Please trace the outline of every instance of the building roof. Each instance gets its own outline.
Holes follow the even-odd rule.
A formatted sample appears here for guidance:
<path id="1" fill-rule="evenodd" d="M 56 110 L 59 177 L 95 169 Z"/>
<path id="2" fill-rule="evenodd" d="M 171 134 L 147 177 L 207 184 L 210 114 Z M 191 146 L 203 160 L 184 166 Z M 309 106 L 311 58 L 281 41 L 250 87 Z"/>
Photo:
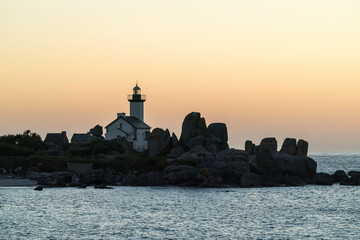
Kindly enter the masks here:
<path id="1" fill-rule="evenodd" d="M 66 135 L 66 132 L 61 132 L 63 133 L 48 133 L 45 138 L 44 141 L 46 143 L 61 143 L 68 142 L 68 139 Z"/>
<path id="2" fill-rule="evenodd" d="M 71 139 L 71 142 L 88 142 L 90 138 L 90 134 L 86 133 L 74 133 Z"/>
<path id="3" fill-rule="evenodd" d="M 135 128 L 138 129 L 150 129 L 151 127 L 139 119 L 133 116 L 128 116 L 122 117 L 124 116 L 120 116 L 117 118 L 105 127 L 106 128 L 107 128 L 120 118 L 124 119 L 127 122 Z"/>
<path id="4" fill-rule="evenodd" d="M 127 122 L 128 122 L 133 126 L 138 129 L 150 129 L 151 127 L 136 117 L 132 116 L 126 116 L 125 118 Z"/>

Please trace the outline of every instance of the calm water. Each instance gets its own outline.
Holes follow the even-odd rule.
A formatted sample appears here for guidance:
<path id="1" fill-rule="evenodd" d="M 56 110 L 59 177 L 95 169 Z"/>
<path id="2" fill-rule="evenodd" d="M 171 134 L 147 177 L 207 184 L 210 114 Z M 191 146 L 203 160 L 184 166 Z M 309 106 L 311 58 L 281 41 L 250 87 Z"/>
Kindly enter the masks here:
<path id="1" fill-rule="evenodd" d="M 89 188 L 85 189 L 46 189 L 41 192 L 34 191 L 33 187 L 19 188 L 0 188 L 0 239 L 7 239 L 360 239 L 360 187 L 334 186 L 313 186 L 280 188 L 236 189 L 219 189 L 140 187 L 117 187 L 112 190 L 106 190 Z M 353 170 L 359 169 L 360 155 L 344 155 L 336 160 L 357 165 L 340 167 L 335 163 L 327 167 L 320 165 L 331 158 L 319 155 L 319 165 L 320 171 L 333 171 L 337 169 Z"/>
<path id="2" fill-rule="evenodd" d="M 353 170 L 358 171 L 360 171 L 360 153 L 349 153 L 345 154 L 333 153 L 326 153 L 328 154 L 321 153 L 317 153 L 315 154 L 310 154 L 310 158 L 311 156 L 318 164 L 317 172 L 324 172 L 332 174 L 337 170 L 343 170 L 346 172 Z"/>

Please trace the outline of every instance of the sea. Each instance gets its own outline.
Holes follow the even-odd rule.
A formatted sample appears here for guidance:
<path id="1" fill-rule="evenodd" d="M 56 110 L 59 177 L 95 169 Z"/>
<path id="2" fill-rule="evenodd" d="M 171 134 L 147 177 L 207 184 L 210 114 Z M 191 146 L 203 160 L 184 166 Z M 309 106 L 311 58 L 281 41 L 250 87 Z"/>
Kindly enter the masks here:
<path id="1" fill-rule="evenodd" d="M 53 188 L 35 192 L 32 187 L 0 187 L 0 239 L 158 239 L 360 239 L 360 186 L 342 186 L 335 184 L 331 186 L 320 186 L 310 185 L 302 187 L 246 188 L 215 188 L 211 189 L 174 187 L 114 187 L 114 189 L 96 189 L 89 187 L 85 189 L 69 188 Z M 310 155 L 318 164 L 318 172 L 332 173 L 339 169 L 347 171 L 360 169 L 360 153 L 335 153 L 327 154 L 319 153 Z"/>

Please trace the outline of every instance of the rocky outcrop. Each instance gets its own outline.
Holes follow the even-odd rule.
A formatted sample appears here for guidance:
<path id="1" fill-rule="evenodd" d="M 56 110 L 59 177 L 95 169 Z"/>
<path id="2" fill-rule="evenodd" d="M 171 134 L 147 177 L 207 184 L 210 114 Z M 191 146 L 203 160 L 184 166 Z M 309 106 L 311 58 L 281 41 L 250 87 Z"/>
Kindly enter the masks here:
<path id="1" fill-rule="evenodd" d="M 259 146 L 259 152 L 264 152 L 264 151 L 268 152 L 277 151 L 277 140 L 273 137 L 268 137 L 270 138 L 266 138 L 262 139 L 262 140 Z"/>
<path id="2" fill-rule="evenodd" d="M 333 179 L 333 183 L 338 183 L 342 181 L 347 178 L 348 178 L 348 175 L 344 172 L 346 171 L 340 170 L 338 170 L 332 175 Z"/>
<path id="3" fill-rule="evenodd" d="M 148 142 L 149 156 L 151 157 L 168 154 L 170 152 L 171 144 L 171 139 L 170 134 L 168 129 L 164 130 L 160 128 L 156 128 L 149 134 L 148 138 Z"/>
<path id="4" fill-rule="evenodd" d="M 139 185 L 144 186 L 164 186 L 169 184 L 165 181 L 165 173 L 163 172 L 147 172 L 149 173 L 144 173 L 139 176 Z"/>
<path id="5" fill-rule="evenodd" d="M 174 147 L 172 148 L 167 156 L 169 158 L 176 158 L 181 156 L 184 152 L 184 151 L 183 147 L 179 146 L 178 147 Z"/>
<path id="6" fill-rule="evenodd" d="M 42 191 L 43 189 L 43 187 L 41 186 L 37 186 L 34 190 L 38 191 Z"/>
<path id="7" fill-rule="evenodd" d="M 333 179 L 332 175 L 325 173 L 317 173 L 314 178 L 313 183 L 317 185 L 332 185 L 333 183 Z"/>
<path id="8" fill-rule="evenodd" d="M 250 187 L 260 187 L 262 186 L 261 181 L 261 176 L 255 173 L 251 173 L 251 172 L 246 174 L 241 177 L 241 187 L 249 188 Z"/>
<path id="9" fill-rule="evenodd" d="M 308 150 L 308 142 L 304 140 L 300 139 L 297 144 L 296 155 L 299 156 L 307 156 Z"/>
<path id="10" fill-rule="evenodd" d="M 349 171 L 348 174 L 348 176 L 353 177 L 360 177 L 360 171 Z"/>
<path id="11" fill-rule="evenodd" d="M 247 152 L 249 156 L 254 155 L 252 154 L 256 154 L 255 149 L 256 147 L 254 143 L 253 145 L 253 142 L 249 140 L 248 139 L 245 143 L 245 152 Z"/>
<path id="12" fill-rule="evenodd" d="M 226 124 L 222 123 L 211 123 L 208 127 L 208 133 L 206 139 L 206 145 L 214 144 L 219 146 L 219 150 L 223 150 L 228 149 L 228 144 L 227 146 L 228 138 L 228 134 Z M 215 140 L 216 142 L 213 141 Z"/>
<path id="13" fill-rule="evenodd" d="M 242 176 L 250 171 L 247 154 L 244 151 L 240 150 L 231 149 L 227 149 L 219 152 L 215 155 L 215 159 L 211 161 L 206 161 L 198 163 L 196 166 L 203 170 L 204 176 L 208 176 L 206 181 L 214 184 L 214 182 L 209 179 L 216 179 L 217 183 L 221 182 L 225 186 L 240 186 Z"/>
<path id="14" fill-rule="evenodd" d="M 113 189 L 113 187 L 110 187 L 105 184 L 98 184 L 100 185 L 95 185 L 94 188 L 97 189 Z"/>
<path id="15" fill-rule="evenodd" d="M 179 141 L 175 133 L 172 133 L 171 140 L 171 147 L 174 148 L 179 146 Z"/>
<path id="16" fill-rule="evenodd" d="M 176 161 L 179 161 L 191 163 L 197 163 L 207 161 L 212 161 L 215 159 L 215 155 L 207 150 L 204 146 L 200 145 L 195 145 L 197 146 L 193 146 L 189 151 L 185 152 L 178 157 L 177 156 Z"/>
<path id="17" fill-rule="evenodd" d="M 205 140 L 205 139 L 204 135 L 198 135 L 188 140 L 187 144 L 186 142 L 186 147 L 187 149 L 191 149 L 194 146 L 204 146 Z"/>
<path id="18" fill-rule="evenodd" d="M 297 143 L 295 138 L 286 138 L 283 143 L 280 152 L 283 153 L 290 155 L 297 156 L 307 156 L 308 150 L 308 142 L 305 142 L 307 141 L 300 139 Z M 277 142 L 275 138 L 271 137 L 269 138 L 264 138 L 261 142 L 258 148 L 260 149 L 256 150 L 256 146 L 249 140 L 248 139 L 245 143 L 245 150 L 250 154 L 248 155 L 257 154 L 257 152 L 265 151 L 277 151 Z"/>
<path id="19" fill-rule="evenodd" d="M 197 178 L 200 170 L 197 168 L 186 165 L 172 165 L 165 168 L 164 172 L 166 173 L 165 178 L 168 183 L 172 185 L 187 186 L 197 186 L 201 183 L 201 179 Z"/>
<path id="20" fill-rule="evenodd" d="M 344 179 L 340 182 L 340 185 L 358 186 L 360 186 L 360 172 L 358 171 L 350 171 L 348 174 L 349 177 L 350 175 L 350 178 L 348 177 Z"/>
<path id="21" fill-rule="evenodd" d="M 187 146 L 188 141 L 193 138 L 199 135 L 205 135 L 207 129 L 206 128 L 206 124 L 205 119 L 201 117 L 200 113 L 196 112 L 192 112 L 187 115 L 184 120 L 182 126 L 182 130 L 180 138 L 180 145 L 185 146 Z"/>
<path id="22" fill-rule="evenodd" d="M 316 174 L 317 164 L 314 160 L 308 157 L 298 156 L 294 156 L 279 152 L 273 151 L 260 151 L 256 157 L 256 165 L 258 165 L 260 169 L 265 171 L 266 175 L 271 175 L 275 173 L 282 175 L 287 174 L 291 176 L 295 176 L 308 178 L 312 178 Z"/>
<path id="23" fill-rule="evenodd" d="M 223 123 L 212 123 L 207 128 L 206 124 L 205 119 L 201 117 L 200 113 L 192 112 L 186 116 L 183 122 L 181 135 L 179 143 L 186 150 L 190 149 L 195 146 L 203 146 L 210 152 L 214 154 L 218 152 L 229 148 L 227 143 L 228 139 L 227 126 Z"/>
<path id="24" fill-rule="evenodd" d="M 284 141 L 281 149 L 280 152 L 292 155 L 296 155 L 296 150 L 297 148 L 296 143 L 296 139 L 294 138 L 286 138 Z"/>

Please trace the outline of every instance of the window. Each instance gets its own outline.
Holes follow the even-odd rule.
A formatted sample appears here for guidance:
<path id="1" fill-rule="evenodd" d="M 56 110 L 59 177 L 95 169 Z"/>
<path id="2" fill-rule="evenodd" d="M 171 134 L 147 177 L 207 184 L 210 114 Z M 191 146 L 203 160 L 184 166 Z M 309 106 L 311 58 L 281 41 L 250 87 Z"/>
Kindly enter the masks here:
<path id="1" fill-rule="evenodd" d="M 122 130 L 122 123 L 120 123 L 120 130 Z"/>

